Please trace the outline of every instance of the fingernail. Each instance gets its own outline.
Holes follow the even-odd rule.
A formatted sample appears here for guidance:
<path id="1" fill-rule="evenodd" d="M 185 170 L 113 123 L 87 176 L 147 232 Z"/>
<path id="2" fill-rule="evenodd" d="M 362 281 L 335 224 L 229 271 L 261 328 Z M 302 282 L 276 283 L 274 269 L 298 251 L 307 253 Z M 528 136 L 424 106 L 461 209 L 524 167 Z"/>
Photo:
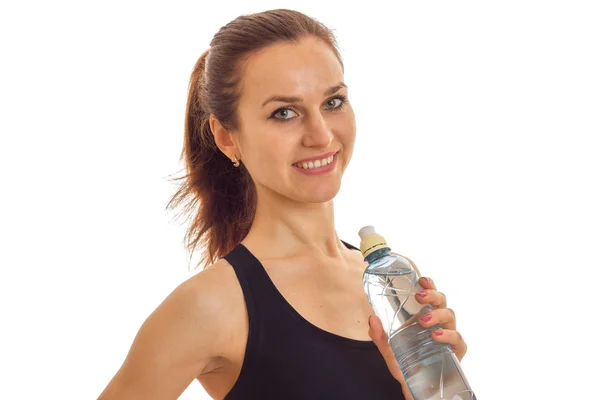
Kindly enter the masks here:
<path id="1" fill-rule="evenodd" d="M 417 293 L 417 294 L 422 297 L 425 297 L 427 294 L 428 293 L 424 290 Z"/>
<path id="2" fill-rule="evenodd" d="M 443 330 L 435 330 L 434 333 L 437 336 L 441 336 L 443 334 Z"/>
<path id="3" fill-rule="evenodd" d="M 424 322 L 428 322 L 427 321 L 431 320 L 432 316 L 431 314 L 428 314 L 422 317 L 421 316 L 421 320 Z"/>

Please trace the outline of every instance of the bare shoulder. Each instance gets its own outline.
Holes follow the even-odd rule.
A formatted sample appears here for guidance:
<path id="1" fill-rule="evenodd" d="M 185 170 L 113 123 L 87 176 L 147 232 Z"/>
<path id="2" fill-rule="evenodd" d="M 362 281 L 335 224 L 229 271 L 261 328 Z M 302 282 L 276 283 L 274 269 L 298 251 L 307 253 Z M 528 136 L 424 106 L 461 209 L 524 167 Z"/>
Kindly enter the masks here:
<path id="1" fill-rule="evenodd" d="M 172 319 L 179 315 L 180 319 L 185 319 L 189 320 L 189 325 L 183 325 L 181 335 L 190 337 L 190 341 L 196 340 L 202 356 L 204 366 L 198 375 L 209 371 L 211 359 L 227 356 L 230 345 L 230 337 L 236 335 L 242 320 L 245 316 L 245 304 L 242 291 L 232 267 L 226 260 L 221 259 L 179 285 L 154 312 L 161 315 L 165 323 L 173 323 Z M 165 307 L 165 311 L 161 313 L 161 307 Z"/>
<path id="2" fill-rule="evenodd" d="M 214 357 L 220 357 L 226 354 L 231 342 L 229 334 L 237 335 L 240 327 L 246 317 L 244 296 L 234 270 L 230 264 L 224 259 L 220 259 L 214 264 L 192 277 L 182 285 L 187 286 L 193 297 L 200 303 L 196 306 L 202 311 L 202 315 L 212 320 L 203 322 L 209 324 L 216 334 L 212 342 Z"/>
<path id="3" fill-rule="evenodd" d="M 239 308 L 239 302 L 235 301 L 235 294 L 241 295 L 242 293 L 234 271 L 230 264 L 225 259 L 220 259 L 215 263 L 192 277 L 180 285 L 182 291 L 187 292 L 194 298 L 199 301 L 198 305 L 206 312 L 218 321 L 222 322 L 229 319 L 228 312 L 233 311 L 232 307 Z"/>
<path id="4" fill-rule="evenodd" d="M 224 259 L 219 261 L 178 285 L 146 319 L 135 337 L 123 364 L 101 395 L 99 399 L 150 399 L 177 398 L 193 380 L 202 375 L 215 357 L 220 357 L 225 351 L 225 338 L 236 322 L 232 320 L 232 316 L 240 313 L 233 310 L 240 305 L 234 302 L 237 282 L 234 271 Z"/>

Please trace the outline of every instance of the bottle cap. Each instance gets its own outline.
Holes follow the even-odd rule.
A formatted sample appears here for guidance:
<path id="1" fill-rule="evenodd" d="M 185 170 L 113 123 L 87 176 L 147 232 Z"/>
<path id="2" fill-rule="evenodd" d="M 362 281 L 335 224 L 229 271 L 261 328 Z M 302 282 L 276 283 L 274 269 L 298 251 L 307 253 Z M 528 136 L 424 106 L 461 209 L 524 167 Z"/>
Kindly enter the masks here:
<path id="1" fill-rule="evenodd" d="M 362 253 L 365 258 L 370 254 L 375 251 L 383 248 L 387 248 L 388 246 L 383 236 L 377 234 L 373 226 L 364 226 L 358 233 L 361 238 L 360 249 Z"/>
<path id="2" fill-rule="evenodd" d="M 368 235 L 372 234 L 376 234 L 375 229 L 373 226 L 366 226 L 362 228 L 361 228 L 359 232 L 358 233 L 361 239 Z"/>

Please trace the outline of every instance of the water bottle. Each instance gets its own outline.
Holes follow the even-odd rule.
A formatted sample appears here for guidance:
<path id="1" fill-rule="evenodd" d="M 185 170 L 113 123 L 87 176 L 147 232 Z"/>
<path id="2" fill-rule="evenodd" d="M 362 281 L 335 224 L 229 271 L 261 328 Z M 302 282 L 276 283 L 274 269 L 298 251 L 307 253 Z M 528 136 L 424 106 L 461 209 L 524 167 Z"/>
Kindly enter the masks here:
<path id="1" fill-rule="evenodd" d="M 366 226 L 358 232 L 361 239 L 360 249 L 368 265 L 363 276 L 363 287 L 375 314 L 380 318 L 392 349 L 411 393 L 415 400 L 477 400 L 469 385 L 457 358 L 449 344 L 436 342 L 431 337 L 433 330 L 442 328 L 440 324 L 425 329 L 419 324 L 418 319 L 433 309 L 432 305 L 418 303 L 415 294 L 423 289 L 418 282 L 418 276 L 407 259 L 399 255 L 390 253 L 390 249 L 382 236 L 377 234 L 372 226 Z"/>

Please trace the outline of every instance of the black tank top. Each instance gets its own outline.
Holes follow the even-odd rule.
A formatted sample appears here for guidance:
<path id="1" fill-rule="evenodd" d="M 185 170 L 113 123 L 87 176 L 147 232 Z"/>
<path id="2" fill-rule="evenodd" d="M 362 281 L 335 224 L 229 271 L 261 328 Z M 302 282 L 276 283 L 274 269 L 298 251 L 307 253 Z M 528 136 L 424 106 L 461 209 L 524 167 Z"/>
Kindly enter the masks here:
<path id="1" fill-rule="evenodd" d="M 244 245 L 240 244 L 224 257 L 233 267 L 244 294 L 249 320 L 248 339 L 240 375 L 225 400 L 277 399 L 282 400 L 405 400 L 400 383 L 392 377 L 380 352 L 372 341 L 362 341 L 340 336 L 324 330 L 304 319 L 285 299 L 271 280 L 260 262 Z M 346 248 L 357 249 L 344 241 Z"/>

